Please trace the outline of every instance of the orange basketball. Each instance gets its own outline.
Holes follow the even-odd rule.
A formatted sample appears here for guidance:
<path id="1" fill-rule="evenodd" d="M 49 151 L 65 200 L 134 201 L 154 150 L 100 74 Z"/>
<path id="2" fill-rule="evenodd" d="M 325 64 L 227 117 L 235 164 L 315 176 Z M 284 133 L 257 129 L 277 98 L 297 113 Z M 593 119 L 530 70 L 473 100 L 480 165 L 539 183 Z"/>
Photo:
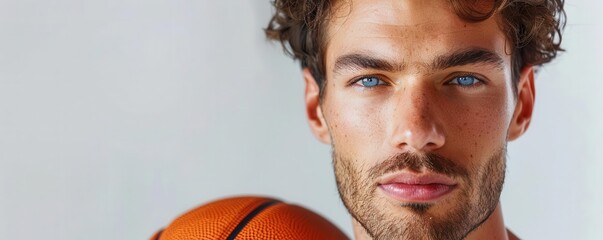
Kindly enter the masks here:
<path id="1" fill-rule="evenodd" d="M 326 219 L 315 213 L 300 206 L 289 204 L 270 198 L 251 196 L 243 196 L 223 199 L 208 203 L 192 210 L 177 218 L 166 228 L 156 233 L 150 240 L 167 240 L 220 239 L 234 240 L 249 239 L 327 239 L 348 239 L 346 235 Z"/>

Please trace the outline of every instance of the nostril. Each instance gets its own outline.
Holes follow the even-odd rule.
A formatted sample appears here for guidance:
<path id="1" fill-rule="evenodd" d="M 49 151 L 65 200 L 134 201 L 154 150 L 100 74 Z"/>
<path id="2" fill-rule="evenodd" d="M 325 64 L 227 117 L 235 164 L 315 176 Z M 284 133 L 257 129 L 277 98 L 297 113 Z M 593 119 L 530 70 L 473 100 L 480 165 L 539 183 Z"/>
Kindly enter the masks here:
<path id="1" fill-rule="evenodd" d="M 430 127 L 422 126 L 416 126 L 412 129 L 406 125 L 407 126 L 405 130 L 399 130 L 393 132 L 392 141 L 392 145 L 397 148 L 410 148 L 419 151 L 431 151 L 439 148 L 443 146 L 445 141 L 445 138 L 442 132 L 438 130 L 438 128 L 434 126 Z"/>

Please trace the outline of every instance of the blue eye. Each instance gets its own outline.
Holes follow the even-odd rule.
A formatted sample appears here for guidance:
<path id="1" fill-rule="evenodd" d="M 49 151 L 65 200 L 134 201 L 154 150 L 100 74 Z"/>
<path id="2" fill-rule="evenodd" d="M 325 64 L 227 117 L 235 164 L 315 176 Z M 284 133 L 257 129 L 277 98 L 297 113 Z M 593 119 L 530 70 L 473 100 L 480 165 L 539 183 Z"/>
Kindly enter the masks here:
<path id="1" fill-rule="evenodd" d="M 450 84 L 459 85 L 463 87 L 471 86 L 481 82 L 479 79 L 473 76 L 469 75 L 464 75 L 466 76 L 459 76 L 454 78 L 449 82 Z"/>
<path id="2" fill-rule="evenodd" d="M 381 84 L 383 84 L 383 81 L 376 77 L 364 77 L 360 79 L 355 83 L 364 86 L 362 87 L 370 88 L 375 87 Z"/>

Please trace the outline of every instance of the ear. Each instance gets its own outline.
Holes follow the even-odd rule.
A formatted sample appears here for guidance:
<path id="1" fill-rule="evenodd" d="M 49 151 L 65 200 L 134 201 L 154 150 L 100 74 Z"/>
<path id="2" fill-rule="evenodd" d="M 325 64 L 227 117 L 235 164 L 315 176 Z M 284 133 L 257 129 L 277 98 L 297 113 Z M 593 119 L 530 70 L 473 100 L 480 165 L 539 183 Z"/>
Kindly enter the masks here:
<path id="1" fill-rule="evenodd" d="M 317 83 L 308 68 L 304 68 L 303 73 L 305 84 L 305 99 L 307 118 L 311 129 L 316 138 L 322 142 L 330 145 L 330 138 L 327 125 L 322 113 L 322 110 L 320 104 L 320 89 Z"/>
<path id="2" fill-rule="evenodd" d="M 528 128 L 531 121 L 534 106 L 535 98 L 534 73 L 534 66 L 528 66 L 523 68 L 520 74 L 520 78 L 517 87 L 517 100 L 514 112 L 509 128 L 508 135 L 507 139 L 510 141 L 514 140 L 523 135 Z"/>

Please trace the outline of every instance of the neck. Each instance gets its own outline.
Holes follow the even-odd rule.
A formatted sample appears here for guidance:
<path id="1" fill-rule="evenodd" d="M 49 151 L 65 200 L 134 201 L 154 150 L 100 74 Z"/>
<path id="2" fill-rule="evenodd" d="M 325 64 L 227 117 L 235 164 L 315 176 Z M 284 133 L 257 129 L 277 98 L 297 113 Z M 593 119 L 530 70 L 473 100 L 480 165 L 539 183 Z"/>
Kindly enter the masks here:
<path id="1" fill-rule="evenodd" d="M 501 204 L 499 203 L 493 213 L 477 228 L 472 231 L 465 239 L 466 240 L 493 239 L 491 240 L 507 240 L 514 239 L 512 234 L 508 233 L 505 227 L 501 208 Z M 360 223 L 353 219 L 353 228 L 355 239 L 360 240 L 368 240 L 372 239 L 365 230 Z"/>

